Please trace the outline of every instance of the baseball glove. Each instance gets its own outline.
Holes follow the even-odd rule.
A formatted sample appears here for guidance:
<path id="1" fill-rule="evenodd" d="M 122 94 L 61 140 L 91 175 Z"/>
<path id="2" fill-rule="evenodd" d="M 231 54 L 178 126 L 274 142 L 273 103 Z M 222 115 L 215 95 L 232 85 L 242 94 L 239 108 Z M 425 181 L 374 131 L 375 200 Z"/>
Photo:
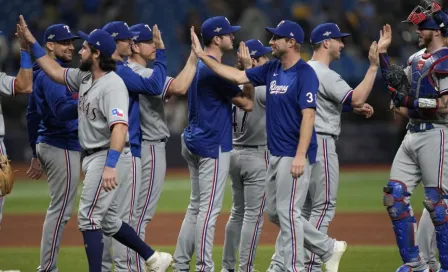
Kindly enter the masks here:
<path id="1" fill-rule="evenodd" d="M 0 196 L 4 196 L 10 193 L 13 187 L 14 183 L 14 179 L 13 172 L 10 163 L 6 155 L 0 155 Z"/>
<path id="2" fill-rule="evenodd" d="M 389 66 L 388 71 L 385 76 L 385 80 L 389 90 L 392 100 L 396 107 L 403 106 L 404 100 L 408 94 L 410 89 L 410 85 L 408 81 L 407 77 L 402 67 L 398 65 L 393 64 Z"/>

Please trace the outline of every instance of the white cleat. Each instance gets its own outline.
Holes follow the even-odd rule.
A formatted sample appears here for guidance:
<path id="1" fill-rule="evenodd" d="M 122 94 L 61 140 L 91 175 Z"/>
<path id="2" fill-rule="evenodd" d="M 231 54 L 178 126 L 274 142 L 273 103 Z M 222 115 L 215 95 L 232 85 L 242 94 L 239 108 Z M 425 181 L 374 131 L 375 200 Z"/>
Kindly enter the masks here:
<path id="1" fill-rule="evenodd" d="M 333 254 L 329 260 L 325 263 L 325 272 L 337 272 L 338 270 L 339 264 L 342 257 L 347 247 L 347 243 L 344 241 L 335 241 L 334 246 Z"/>
<path id="2" fill-rule="evenodd" d="M 171 254 L 163 252 L 159 252 L 157 251 L 145 262 L 146 266 L 146 272 L 165 272 L 173 263 L 173 258 Z"/>

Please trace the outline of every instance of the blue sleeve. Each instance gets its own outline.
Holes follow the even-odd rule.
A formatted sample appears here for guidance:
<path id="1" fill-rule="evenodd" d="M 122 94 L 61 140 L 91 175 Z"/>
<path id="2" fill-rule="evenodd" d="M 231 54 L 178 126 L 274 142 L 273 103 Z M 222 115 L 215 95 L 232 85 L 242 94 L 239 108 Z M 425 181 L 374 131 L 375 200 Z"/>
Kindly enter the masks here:
<path id="1" fill-rule="evenodd" d="M 386 79 L 386 75 L 388 72 L 390 64 L 390 61 L 387 53 L 380 53 L 379 56 L 381 72 L 384 79 Z"/>
<path id="2" fill-rule="evenodd" d="M 77 107 L 77 100 L 73 100 L 69 99 L 66 86 L 53 82 L 48 76 L 44 76 L 42 82 L 42 88 L 44 91 L 44 95 L 47 102 L 52 113 L 58 120 L 63 121 L 75 120 L 78 116 Z"/>
<path id="3" fill-rule="evenodd" d="M 267 77 L 271 61 L 263 65 L 253 68 L 246 70 L 246 75 L 249 80 L 255 87 L 258 86 L 267 85 Z"/>
<path id="4" fill-rule="evenodd" d="M 301 110 L 308 108 L 316 108 L 316 99 L 319 86 L 319 81 L 316 74 L 313 69 L 314 68 L 308 67 L 310 68 L 306 70 L 300 71 L 299 81 L 297 82 L 298 86 L 298 100 L 299 106 Z"/>
<path id="5" fill-rule="evenodd" d="M 218 90 L 219 93 L 225 97 L 233 98 L 243 91 L 242 90 L 239 86 L 238 86 L 220 77 L 216 77 L 216 78 L 213 82 L 215 87 L 214 89 Z"/>
<path id="6" fill-rule="evenodd" d="M 37 111 L 35 95 L 36 91 L 34 90 L 30 95 L 27 109 L 26 118 L 29 143 L 29 144 L 32 150 L 33 156 L 35 158 L 37 157 L 36 148 L 36 143 L 38 135 L 38 131 L 41 118 Z"/>
<path id="7" fill-rule="evenodd" d="M 353 111 L 353 107 L 350 105 L 343 104 L 343 107 L 342 112 L 351 112 Z"/>
<path id="8" fill-rule="evenodd" d="M 156 52 L 156 60 L 154 63 L 153 72 L 151 76 L 146 78 L 141 76 L 134 72 L 127 66 L 120 70 L 119 75 L 123 80 L 129 92 L 133 92 L 155 96 L 162 94 L 165 83 L 166 75 L 165 50 L 157 49 Z"/>

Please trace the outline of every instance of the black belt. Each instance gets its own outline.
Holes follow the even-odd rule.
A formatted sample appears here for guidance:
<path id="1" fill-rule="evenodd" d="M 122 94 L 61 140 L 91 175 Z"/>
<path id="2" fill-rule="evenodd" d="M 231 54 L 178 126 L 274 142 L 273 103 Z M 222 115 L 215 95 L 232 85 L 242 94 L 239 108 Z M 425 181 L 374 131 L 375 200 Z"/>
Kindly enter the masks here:
<path id="1" fill-rule="evenodd" d="M 241 145 L 237 144 L 239 145 L 233 145 L 233 147 L 242 148 L 251 148 L 253 149 L 266 148 L 266 145 Z"/>
<path id="2" fill-rule="evenodd" d="M 162 138 L 164 139 L 152 140 L 142 140 L 145 142 L 165 142 L 163 143 L 167 142 L 167 138 Z"/>
<path id="3" fill-rule="evenodd" d="M 87 156 L 89 156 L 94 154 L 98 152 L 104 151 L 105 150 L 109 150 L 110 147 L 98 147 L 100 148 L 87 149 L 83 150 L 83 153 Z M 131 145 L 127 142 L 124 147 L 125 148 L 129 148 L 130 146 Z"/>
<path id="4" fill-rule="evenodd" d="M 324 136 L 328 136 L 334 138 L 332 139 L 337 139 L 337 136 L 336 136 L 332 134 L 326 133 L 316 132 L 316 134 Z"/>

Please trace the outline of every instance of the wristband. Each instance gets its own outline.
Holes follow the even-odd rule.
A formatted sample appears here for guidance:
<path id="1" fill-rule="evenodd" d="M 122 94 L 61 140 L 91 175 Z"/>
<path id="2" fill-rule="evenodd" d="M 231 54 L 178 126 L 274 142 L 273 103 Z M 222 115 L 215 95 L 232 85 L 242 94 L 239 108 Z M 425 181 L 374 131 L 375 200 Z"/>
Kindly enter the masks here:
<path id="1" fill-rule="evenodd" d="M 21 68 L 26 69 L 31 69 L 33 66 L 31 60 L 30 54 L 26 51 L 25 50 L 21 50 Z"/>
<path id="2" fill-rule="evenodd" d="M 121 153 L 115 150 L 111 149 L 109 149 L 106 160 L 105 166 L 112 167 L 110 168 L 115 168 L 118 161 Z"/>
<path id="3" fill-rule="evenodd" d="M 36 59 L 38 59 L 46 55 L 45 51 L 44 50 L 37 41 L 31 45 L 31 50 Z"/>

